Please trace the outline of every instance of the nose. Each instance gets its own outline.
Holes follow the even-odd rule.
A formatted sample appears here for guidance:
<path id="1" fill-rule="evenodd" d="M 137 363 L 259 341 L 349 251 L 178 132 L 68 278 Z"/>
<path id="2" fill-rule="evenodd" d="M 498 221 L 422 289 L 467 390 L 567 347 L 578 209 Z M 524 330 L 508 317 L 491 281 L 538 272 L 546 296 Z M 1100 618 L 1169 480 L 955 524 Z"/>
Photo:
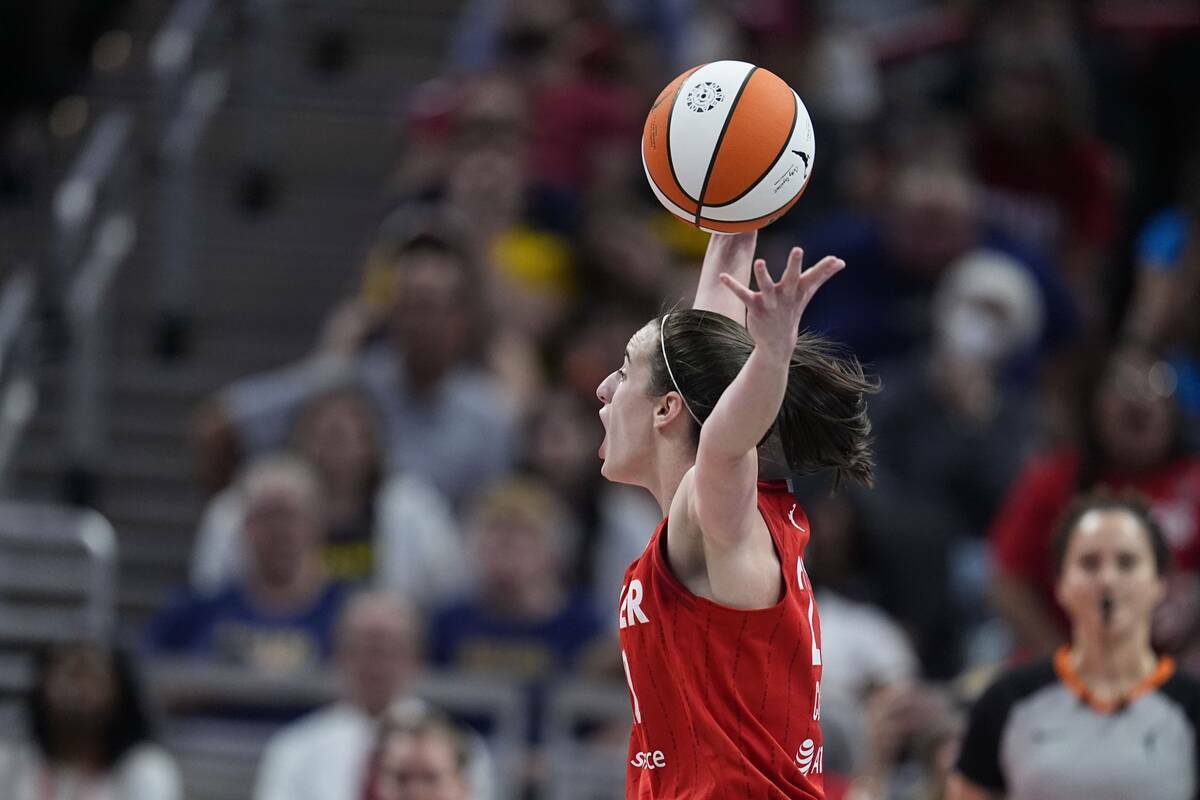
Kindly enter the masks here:
<path id="1" fill-rule="evenodd" d="M 608 388 L 611 376 L 608 376 L 597 386 L 596 393 L 597 398 L 602 404 L 606 405 L 611 401 L 611 396 Z"/>

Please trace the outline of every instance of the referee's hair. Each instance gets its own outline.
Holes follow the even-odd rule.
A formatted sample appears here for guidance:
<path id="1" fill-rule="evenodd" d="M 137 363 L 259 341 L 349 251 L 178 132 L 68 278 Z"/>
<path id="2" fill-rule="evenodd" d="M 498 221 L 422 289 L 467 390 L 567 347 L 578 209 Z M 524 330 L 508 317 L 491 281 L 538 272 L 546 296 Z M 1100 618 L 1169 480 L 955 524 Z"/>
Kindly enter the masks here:
<path id="1" fill-rule="evenodd" d="M 1060 517 L 1051 544 L 1055 577 L 1061 576 L 1065 565 L 1065 557 L 1073 535 L 1083 517 L 1093 511 L 1124 511 L 1136 519 L 1148 538 L 1153 554 L 1156 574 L 1161 577 L 1170 570 L 1172 557 L 1164 532 L 1143 495 L 1132 491 L 1114 492 L 1100 487 L 1077 497 Z"/>

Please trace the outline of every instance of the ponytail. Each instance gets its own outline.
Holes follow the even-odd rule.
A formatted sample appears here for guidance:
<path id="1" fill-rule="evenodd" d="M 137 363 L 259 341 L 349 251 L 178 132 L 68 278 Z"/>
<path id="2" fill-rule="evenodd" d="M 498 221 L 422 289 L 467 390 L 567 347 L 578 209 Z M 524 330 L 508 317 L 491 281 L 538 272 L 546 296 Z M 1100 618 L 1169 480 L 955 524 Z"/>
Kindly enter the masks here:
<path id="1" fill-rule="evenodd" d="M 857 359 L 818 335 L 801 333 L 791 358 L 786 389 L 779 414 L 759 446 L 777 439 L 790 472 L 799 475 L 833 469 L 835 486 L 848 479 L 869 486 L 873 480 L 873 464 L 866 396 L 879 390 L 876 382 L 866 377 Z M 720 314 L 697 310 L 675 311 L 654 322 L 660 333 L 659 347 L 651 349 L 651 394 L 660 395 L 677 390 L 695 421 L 693 427 L 698 442 L 700 427 L 747 360 L 755 345 L 746 328 Z"/>

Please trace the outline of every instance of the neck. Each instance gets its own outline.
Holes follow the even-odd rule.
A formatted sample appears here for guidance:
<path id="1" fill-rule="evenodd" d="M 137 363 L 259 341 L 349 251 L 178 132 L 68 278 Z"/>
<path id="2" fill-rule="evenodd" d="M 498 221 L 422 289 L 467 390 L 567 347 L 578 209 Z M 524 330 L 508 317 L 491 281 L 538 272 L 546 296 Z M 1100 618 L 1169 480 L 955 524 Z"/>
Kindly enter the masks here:
<path id="1" fill-rule="evenodd" d="M 1118 638 L 1103 634 L 1096 636 L 1077 631 L 1071 646 L 1072 665 L 1081 679 L 1090 685 L 1097 684 L 1115 687 L 1128 687 L 1139 682 L 1152 672 L 1157 664 L 1157 658 L 1150 644 L 1150 632 L 1147 626 L 1133 634 Z"/>
<path id="2" fill-rule="evenodd" d="M 695 453 L 690 451 L 686 456 L 677 448 L 664 448 L 656 460 L 656 466 L 651 484 L 646 486 L 657 502 L 663 515 L 666 516 L 669 512 L 673 499 L 684 476 L 695 465 Z"/>
<path id="3" fill-rule="evenodd" d="M 294 611 L 308 604 L 318 593 L 324 585 L 325 577 L 324 570 L 317 556 L 310 556 L 289 580 L 274 582 L 252 574 L 248 581 L 248 588 L 257 603 L 271 611 L 284 612 Z"/>
<path id="4" fill-rule="evenodd" d="M 364 506 L 368 496 L 368 481 L 364 480 L 357 476 L 347 476 L 347 477 L 326 482 L 328 514 L 330 522 L 335 525 L 339 525 L 353 522 L 359 510 Z"/>

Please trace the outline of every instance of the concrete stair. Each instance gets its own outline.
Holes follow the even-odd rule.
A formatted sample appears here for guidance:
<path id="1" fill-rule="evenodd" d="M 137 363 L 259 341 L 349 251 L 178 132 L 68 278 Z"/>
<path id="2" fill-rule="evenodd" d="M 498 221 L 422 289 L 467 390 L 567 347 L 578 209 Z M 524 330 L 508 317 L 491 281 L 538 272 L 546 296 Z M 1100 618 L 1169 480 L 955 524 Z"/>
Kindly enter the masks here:
<path id="1" fill-rule="evenodd" d="M 264 107 L 251 107 L 245 79 L 253 64 L 244 47 L 232 53 L 230 95 L 208 130 L 198 160 L 195 228 L 192 349 L 186 361 L 166 363 L 156 358 L 153 347 L 162 223 L 159 178 L 155 160 L 145 157 L 138 190 L 138 244 L 115 285 L 108 454 L 100 471 L 99 508 L 116 526 L 120 543 L 120 613 L 126 630 L 136 630 L 184 580 L 195 525 L 205 500 L 194 479 L 194 456 L 188 441 L 190 417 L 201 400 L 236 377 L 290 362 L 310 349 L 327 309 L 354 287 L 366 247 L 385 210 L 380 193 L 400 150 L 394 120 L 407 90 L 438 73 L 460 3 L 429 0 L 355 0 L 338 17 L 356 51 L 345 73 L 331 76 L 315 72 L 311 64 L 313 37 L 321 28 L 327 4 L 317 0 L 288 2 L 276 83 Z M 17 487 L 28 497 L 53 498 L 61 488 L 64 463 L 61 447 L 67 378 L 62 364 L 46 364 L 39 378 L 41 405 L 21 450 Z M 147 64 L 148 47 L 170 4 L 137 0 L 122 27 L 131 33 L 134 51 L 126 69 L 95 77 L 85 92 L 96 113 L 118 105 L 133 107 L 141 120 L 149 119 L 153 94 Z M 246 133 L 254 123 L 267 134 L 279 183 L 278 203 L 261 215 L 248 216 L 235 202 L 247 157 Z M 12 238 L 0 236 L 0 263 L 19 256 L 44 259 L 50 251 L 48 215 L 43 209 L 25 211 L 24 220 L 0 213 L 0 232 L 16 231 Z M 50 171 L 62 175 L 80 141 L 57 144 Z"/>

